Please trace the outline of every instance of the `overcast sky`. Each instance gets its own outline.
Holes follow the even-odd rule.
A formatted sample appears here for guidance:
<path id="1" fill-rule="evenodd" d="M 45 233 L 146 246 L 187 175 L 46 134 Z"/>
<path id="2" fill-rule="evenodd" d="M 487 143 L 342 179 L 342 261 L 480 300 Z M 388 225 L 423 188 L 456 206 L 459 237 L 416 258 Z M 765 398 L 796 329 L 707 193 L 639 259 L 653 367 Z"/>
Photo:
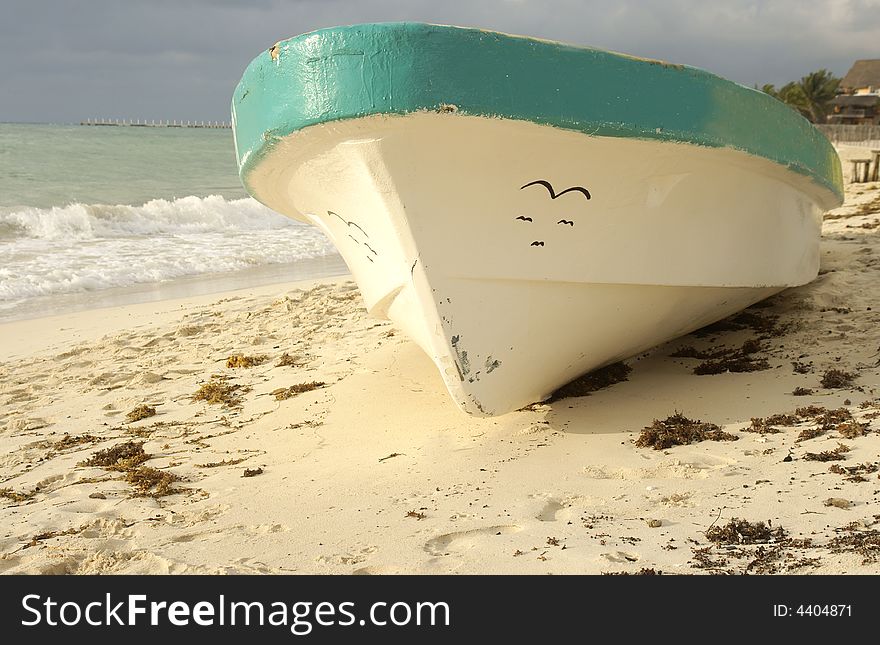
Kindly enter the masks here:
<path id="1" fill-rule="evenodd" d="M 614 2 L 551 0 L 0 0 L 0 121 L 74 122 L 91 117 L 166 119 L 227 119 L 229 100 L 243 70 L 251 59 L 280 39 L 322 27 L 363 22 L 410 20 L 479 27 L 591 46 L 700 67 L 747 85 L 769 83 L 782 84 L 822 67 L 842 76 L 856 58 L 880 58 L 880 0 L 618 0 Z"/>

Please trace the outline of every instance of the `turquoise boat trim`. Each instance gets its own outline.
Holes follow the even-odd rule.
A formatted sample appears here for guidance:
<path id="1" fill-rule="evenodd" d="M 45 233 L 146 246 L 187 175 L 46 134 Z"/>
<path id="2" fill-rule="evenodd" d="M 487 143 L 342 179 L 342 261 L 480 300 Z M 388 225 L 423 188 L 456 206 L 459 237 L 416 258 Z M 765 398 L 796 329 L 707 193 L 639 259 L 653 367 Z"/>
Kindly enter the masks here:
<path id="1" fill-rule="evenodd" d="M 795 111 L 770 96 L 699 69 L 599 50 L 475 29 L 417 23 L 379 23 L 321 29 L 280 42 L 251 61 L 233 95 L 232 115 L 240 177 L 249 189 L 248 175 L 281 137 L 316 124 L 380 114 L 399 115 L 425 110 L 528 121 L 597 136 L 623 137 L 737 149 L 772 161 L 808 177 L 842 201 L 843 189 L 840 161 L 828 139 Z"/>

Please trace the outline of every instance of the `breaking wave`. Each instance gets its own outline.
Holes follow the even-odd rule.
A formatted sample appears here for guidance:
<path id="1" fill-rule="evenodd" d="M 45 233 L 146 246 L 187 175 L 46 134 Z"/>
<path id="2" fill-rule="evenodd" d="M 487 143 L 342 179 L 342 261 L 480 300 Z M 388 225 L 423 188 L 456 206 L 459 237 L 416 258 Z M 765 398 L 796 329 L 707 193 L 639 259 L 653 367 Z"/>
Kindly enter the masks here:
<path id="1" fill-rule="evenodd" d="M 7 208 L 0 210 L 0 302 L 7 304 L 37 296 L 88 291 L 170 280 L 188 276 L 242 270 L 263 265 L 289 263 L 335 254 L 335 248 L 317 228 L 291 220 L 250 199 L 227 200 L 220 196 L 198 197 L 190 196 L 173 200 L 155 199 L 140 206 L 120 205 L 73 204 L 51 208 Z"/>

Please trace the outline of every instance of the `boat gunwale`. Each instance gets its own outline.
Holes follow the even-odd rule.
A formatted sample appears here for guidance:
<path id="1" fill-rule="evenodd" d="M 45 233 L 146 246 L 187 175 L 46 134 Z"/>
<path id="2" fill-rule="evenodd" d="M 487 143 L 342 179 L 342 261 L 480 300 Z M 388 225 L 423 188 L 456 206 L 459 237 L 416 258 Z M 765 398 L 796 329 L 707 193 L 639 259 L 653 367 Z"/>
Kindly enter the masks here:
<path id="1" fill-rule="evenodd" d="M 249 176 L 282 138 L 311 126 L 377 115 L 403 115 L 423 111 L 526 121 L 594 136 L 627 138 L 738 150 L 770 161 L 811 180 L 822 189 L 816 196 L 825 209 L 841 203 L 843 191 L 840 161 L 830 141 L 799 114 L 773 97 L 699 69 L 595 49 L 471 28 L 413 23 L 375 23 L 322 29 L 284 40 L 257 56 L 246 69 L 232 99 L 233 130 L 241 180 L 250 192 Z M 521 85 L 524 79 L 535 80 L 563 96 L 515 96 L 512 87 Z M 567 72 L 580 74 L 586 86 L 559 87 Z M 662 95 L 649 96 L 651 89 Z"/>

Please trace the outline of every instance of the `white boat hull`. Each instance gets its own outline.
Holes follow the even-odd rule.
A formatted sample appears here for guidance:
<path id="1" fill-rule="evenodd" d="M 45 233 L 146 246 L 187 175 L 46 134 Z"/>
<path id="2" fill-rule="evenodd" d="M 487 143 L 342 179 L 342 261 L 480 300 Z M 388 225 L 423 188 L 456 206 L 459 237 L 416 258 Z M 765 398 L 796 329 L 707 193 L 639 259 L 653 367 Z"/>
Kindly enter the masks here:
<path id="1" fill-rule="evenodd" d="M 455 402 L 469 414 L 501 415 L 541 399 L 582 373 L 639 352 L 731 314 L 786 287 L 803 284 L 817 276 L 822 191 L 807 178 L 767 160 L 735 150 L 626 138 L 598 137 L 527 122 L 446 113 L 420 112 L 403 116 L 380 115 L 310 126 L 277 141 L 248 178 L 249 191 L 275 210 L 321 226 L 347 261 L 371 314 L 392 319 L 435 361 Z"/>

